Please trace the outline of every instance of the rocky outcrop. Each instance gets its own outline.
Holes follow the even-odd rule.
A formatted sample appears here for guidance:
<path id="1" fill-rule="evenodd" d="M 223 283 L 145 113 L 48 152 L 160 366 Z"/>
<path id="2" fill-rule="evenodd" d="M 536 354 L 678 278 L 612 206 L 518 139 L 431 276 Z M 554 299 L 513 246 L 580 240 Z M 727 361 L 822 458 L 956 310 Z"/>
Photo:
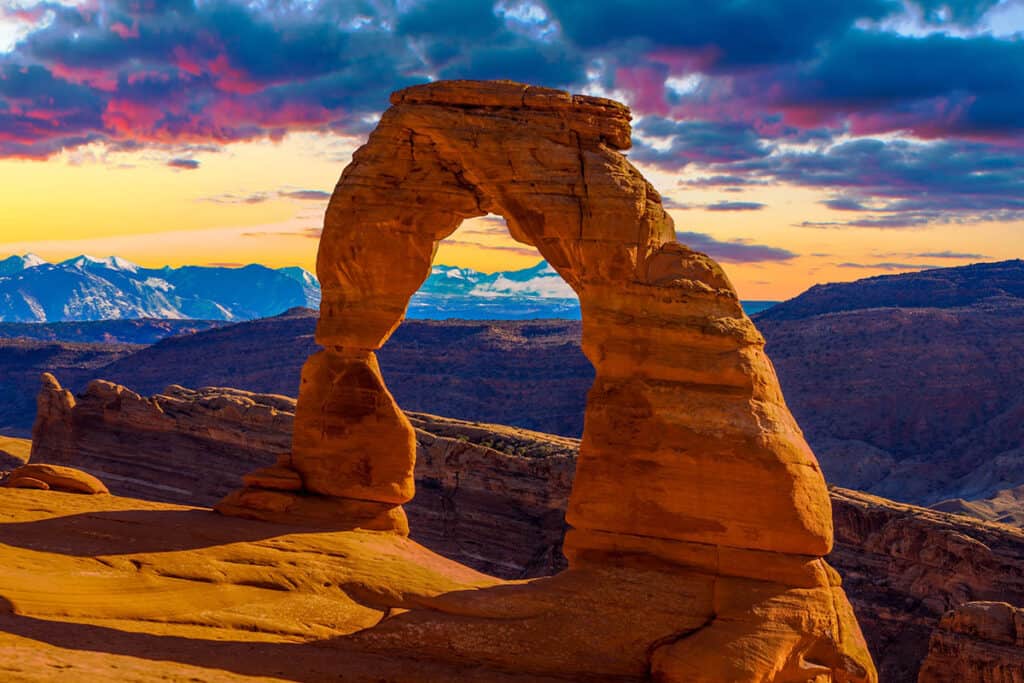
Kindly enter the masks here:
<path id="1" fill-rule="evenodd" d="M 894 502 L 845 489 L 831 490 L 837 544 L 828 559 L 840 573 L 885 682 L 912 683 L 927 650 L 929 639 L 944 612 L 972 600 L 1005 600 L 1024 605 L 1024 531 Z M 565 530 L 564 515 L 573 479 L 578 441 L 519 429 L 409 413 L 417 437 L 416 496 L 407 505 L 412 538 L 447 557 L 504 579 L 552 575 L 566 566 L 561 546 Z M 201 405 L 219 395 L 261 403 L 261 396 L 221 389 L 181 390 L 177 415 L 202 415 L 209 431 L 188 441 L 169 431 L 146 433 L 144 421 L 128 421 L 118 415 L 125 402 L 104 412 L 104 421 L 83 422 L 68 414 L 65 419 L 78 425 L 72 444 L 52 450 L 56 454 L 78 452 L 88 455 L 79 464 L 89 470 L 134 468 L 139 476 L 110 481 L 114 493 L 210 506 L 251 467 L 251 452 L 264 452 L 262 466 L 274 463 L 273 450 L 289 442 L 292 409 L 270 397 L 283 411 L 282 432 L 258 436 L 267 443 L 258 447 L 240 440 L 217 440 L 232 430 L 213 423 L 226 418 L 205 414 Z M 193 481 L 218 480 L 222 490 L 194 485 L 187 496 L 158 486 L 164 473 L 148 463 L 186 462 L 178 471 L 203 464 L 196 453 L 221 452 L 224 457 L 215 461 L 224 471 L 196 471 Z M 95 458 L 98 449 L 109 448 L 109 434 L 116 434 L 117 443 L 138 443 L 137 449 L 112 451 Z M 276 488 L 297 485 L 279 471 Z M 87 394 L 76 398 L 78 408 L 96 399 Z M 124 460 L 124 464 L 112 468 L 111 458 Z M 156 395 L 148 401 L 158 403 L 165 400 Z"/>
<path id="2" fill-rule="evenodd" d="M 26 464 L 12 471 L 3 481 L 3 485 L 10 488 L 20 488 L 58 491 L 91 495 L 104 494 L 110 493 L 107 487 L 97 478 L 85 472 L 69 467 L 47 464 Z"/>
<path id="3" fill-rule="evenodd" d="M 959 607 L 943 616 L 939 628 L 932 634 L 928 655 L 920 674 L 919 683 L 1021 683 L 1024 679 L 1024 609 L 1001 602 L 972 602 Z"/>
<path id="4" fill-rule="evenodd" d="M 837 544 L 829 559 L 844 577 L 844 584 L 876 659 L 881 681 L 913 683 L 927 651 L 929 639 L 945 612 L 972 601 L 1004 601 L 1024 606 L 1024 530 L 898 503 L 863 493 L 833 488 L 832 498 Z"/>
<path id="5" fill-rule="evenodd" d="M 822 559 L 832 547 L 831 509 L 820 469 L 785 404 L 763 343 L 722 269 L 713 260 L 676 242 L 674 227 L 655 190 L 619 151 L 630 146 L 629 109 L 612 101 L 507 82 L 437 82 L 396 92 L 375 130 L 344 171 L 327 209 L 316 269 L 323 294 L 316 339 L 324 349 L 310 356 L 302 370 L 291 452 L 216 507 L 222 513 L 281 522 L 323 521 L 322 511 L 335 507 L 334 523 L 345 528 L 391 524 L 396 535 L 408 533 L 403 506 L 414 497 L 415 430 L 386 387 L 375 353 L 399 326 L 412 295 L 427 278 L 438 242 L 454 232 L 464 219 L 492 213 L 505 217 L 512 238 L 535 247 L 579 296 L 582 313 L 582 348 L 596 371 L 566 517 L 571 527 L 563 547 L 570 566 L 544 587 L 532 583 L 517 603 L 547 602 L 556 583 L 560 600 L 596 600 L 607 588 L 605 571 L 626 569 L 628 582 L 657 567 L 690 588 L 660 637 L 643 644 L 652 678 L 663 681 L 875 680 L 874 667 L 837 575 Z M 573 630 L 562 633 L 557 652 L 524 621 L 506 628 L 500 644 L 489 642 L 496 626 L 478 613 L 473 637 L 451 632 L 433 621 L 369 630 L 364 637 L 380 646 L 435 650 L 526 666 L 554 659 L 585 671 L 599 665 L 607 675 L 626 673 L 639 633 Z M 606 616 L 616 623 L 647 621 L 649 604 Z M 655 589 L 648 600 L 667 598 Z"/>
<path id="6" fill-rule="evenodd" d="M 146 399 L 125 387 L 101 380 L 91 382 L 85 392 L 76 398 L 51 375 L 46 374 L 37 399 L 38 413 L 33 432 L 31 463 L 53 463 L 81 468 L 98 476 L 116 492 L 157 500 L 197 504 L 213 502 L 237 484 L 239 471 L 271 463 L 288 449 L 295 402 L 289 398 L 224 389 L 194 391 L 176 386 L 169 387 L 162 393 Z"/>

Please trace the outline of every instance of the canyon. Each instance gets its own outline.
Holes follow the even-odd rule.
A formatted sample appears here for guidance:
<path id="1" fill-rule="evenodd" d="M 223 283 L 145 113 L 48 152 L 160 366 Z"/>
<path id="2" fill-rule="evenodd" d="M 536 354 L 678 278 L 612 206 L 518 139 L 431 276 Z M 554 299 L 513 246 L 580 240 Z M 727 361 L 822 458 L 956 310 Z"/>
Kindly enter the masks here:
<path id="1" fill-rule="evenodd" d="M 1024 371 L 1024 300 L 1016 294 L 1024 284 L 1024 265 L 1010 261 L 822 286 L 755 316 L 791 407 L 831 483 L 911 503 L 1015 524 L 1024 518 L 1021 400 L 1017 386 Z M 582 433 L 584 402 L 595 375 L 580 346 L 581 324 L 577 321 L 446 321 L 406 320 L 378 352 L 382 372 L 398 402 L 406 409 L 578 437 Z M 11 398 L 0 406 L 0 422 L 9 434 L 28 436 L 35 412 L 34 397 L 40 372 L 54 370 L 64 384 L 79 392 L 94 378 L 112 380 L 147 395 L 159 392 L 169 385 L 230 386 L 261 393 L 297 395 L 302 359 L 318 350 L 314 335 L 316 312 L 299 309 L 285 315 L 167 338 L 152 346 L 83 344 L 48 340 L 0 339 L 0 387 Z M 218 357 L 223 363 L 191 364 L 193 357 Z"/>
<path id="2" fill-rule="evenodd" d="M 786 403 L 764 343 L 717 262 L 680 244 L 657 191 L 619 153 L 629 145 L 629 111 L 615 102 L 505 82 L 441 82 L 400 91 L 339 182 L 328 207 L 318 265 L 323 298 L 315 332 L 302 309 L 268 320 L 209 330 L 100 358 L 100 349 L 79 348 L 65 382 L 88 385 L 77 395 L 46 373 L 38 397 L 29 465 L 14 458 L 0 505 L 0 645 L 20 656 L 1 666 L 21 677 L 26 661 L 92 676 L 155 654 L 168 677 L 270 674 L 311 681 L 341 661 L 350 680 L 592 680 L 837 682 L 1018 680 L 1019 605 L 1024 597 L 1024 532 L 1014 527 L 831 487 Z M 384 367 L 411 297 L 429 276 L 434 250 L 465 218 L 502 214 L 514 239 L 536 248 L 579 297 L 583 322 L 437 323 L 417 330 L 437 337 L 435 348 L 397 347 L 425 401 L 442 401 L 429 375 L 457 378 L 454 393 L 477 398 L 459 420 L 400 408 L 385 381 L 402 375 Z M 998 382 L 975 387 L 979 401 L 947 425 L 945 451 L 919 438 L 920 414 L 887 405 L 890 432 L 869 419 L 807 430 L 823 444 L 828 468 L 942 508 L 1013 522 L 1018 455 L 1014 405 Z M 948 351 L 973 368 L 966 340 L 1020 309 L 1019 262 L 913 279 L 909 298 L 888 280 L 810 292 L 757 317 L 780 351 L 780 384 L 809 382 L 799 363 L 830 363 L 833 330 L 856 340 L 867 314 L 896 342 L 956 320 Z M 164 359 L 177 358 L 177 370 L 210 375 L 209 367 L 184 367 L 212 337 L 235 350 L 206 365 L 272 385 L 298 380 L 298 396 L 178 383 L 155 389 Z M 466 356 L 440 353 L 461 336 L 513 359 L 496 370 L 470 354 L 491 382 L 467 382 Z M 850 354 L 855 372 L 826 379 L 858 387 L 857 372 L 898 371 L 868 356 Z M 487 409 L 512 410 L 507 395 L 529 406 L 510 427 L 477 420 Z M 538 364 L 551 372 L 525 387 L 515 363 Z M 67 652 L 98 647 L 118 659 L 69 661 Z M 291 347 L 306 361 L 298 375 L 279 362 Z M 999 371 L 1012 374 L 1017 360 L 1013 335 Z M 60 597 L 37 587 L 40 574 L 67 587 Z M 280 346 L 246 333 L 257 328 L 284 336 Z M 560 384 L 578 405 L 543 392 Z M 878 409 L 869 384 L 860 414 Z M 233 640 L 230 664 L 215 640 Z M 938 381 L 934 392 L 941 406 L 951 396 Z M 976 431 L 994 413 L 995 432 Z M 129 390 L 119 371 L 140 375 Z M 903 316 L 925 321 L 899 327 Z"/>

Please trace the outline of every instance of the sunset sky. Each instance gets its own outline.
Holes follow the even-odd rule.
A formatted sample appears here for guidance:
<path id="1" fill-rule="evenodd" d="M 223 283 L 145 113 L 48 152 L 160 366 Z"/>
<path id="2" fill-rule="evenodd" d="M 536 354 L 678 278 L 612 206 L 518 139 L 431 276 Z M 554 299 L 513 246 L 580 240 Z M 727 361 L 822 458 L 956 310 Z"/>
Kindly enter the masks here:
<path id="1" fill-rule="evenodd" d="M 744 299 L 787 299 L 813 284 L 901 271 L 1021 257 L 1024 244 L 1024 0 L 721 0 L 422 0 L 116 0 L 0 0 L 0 256 L 31 251 L 53 261 L 79 254 L 119 255 L 148 266 L 249 263 L 312 266 L 326 197 L 395 89 L 440 78 L 506 78 L 620 99 L 634 110 L 634 147 L 627 155 L 664 194 L 682 242 L 722 260 Z M 483 220 L 444 243 L 436 261 L 491 271 L 534 265 L 540 255 L 504 236 L 499 223 Z"/>

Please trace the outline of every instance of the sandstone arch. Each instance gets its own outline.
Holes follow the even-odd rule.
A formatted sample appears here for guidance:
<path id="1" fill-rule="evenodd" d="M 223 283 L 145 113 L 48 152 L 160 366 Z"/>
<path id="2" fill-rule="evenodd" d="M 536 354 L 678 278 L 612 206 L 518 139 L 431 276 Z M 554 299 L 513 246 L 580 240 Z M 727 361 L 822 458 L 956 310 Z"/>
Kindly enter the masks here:
<path id="1" fill-rule="evenodd" d="M 396 92 L 380 123 L 343 173 L 327 209 L 317 268 L 324 294 L 316 339 L 325 349 L 311 357 L 303 370 L 292 453 L 276 467 L 247 478 L 248 487 L 222 503 L 221 511 L 268 519 L 320 519 L 371 529 L 409 532 L 401 506 L 413 496 L 414 432 L 385 387 L 374 355 L 400 322 L 409 299 L 428 276 L 437 241 L 451 234 L 465 218 L 493 213 L 504 217 L 515 240 L 535 246 L 579 295 L 583 317 L 583 349 L 596 368 L 568 519 L 573 528 L 565 542 L 571 570 L 649 558 L 724 578 L 712 597 L 719 620 L 693 637 L 659 648 L 654 660 L 669 680 L 872 680 L 871 664 L 836 576 L 821 559 L 832 547 L 831 508 L 820 469 L 784 402 L 760 335 L 746 316 L 726 275 L 713 260 L 678 243 L 658 193 L 619 152 L 630 147 L 630 111 L 616 102 L 506 82 L 440 82 Z M 705 676 L 706 653 L 731 649 L 759 651 L 758 672 L 775 665 L 773 678 L 747 678 L 739 663 L 728 679 Z M 790 588 L 758 593 L 746 579 Z M 764 626 L 757 610 L 784 615 Z"/>

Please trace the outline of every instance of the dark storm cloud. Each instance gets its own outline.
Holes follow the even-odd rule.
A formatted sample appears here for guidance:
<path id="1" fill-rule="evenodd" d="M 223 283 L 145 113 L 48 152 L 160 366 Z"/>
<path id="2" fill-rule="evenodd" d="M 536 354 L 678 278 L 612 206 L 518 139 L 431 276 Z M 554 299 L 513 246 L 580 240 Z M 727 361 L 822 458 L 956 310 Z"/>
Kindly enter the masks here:
<path id="1" fill-rule="evenodd" d="M 852 116 L 850 123 L 855 132 L 869 133 L 907 129 L 927 138 L 956 133 L 981 135 L 1012 134 L 1024 130 L 1024 42 L 982 36 L 962 38 L 938 34 L 914 37 L 868 31 L 852 31 L 823 50 L 823 58 L 791 75 L 779 85 L 782 94 L 775 100 L 781 107 L 809 108 L 800 114 L 809 122 L 815 115 L 808 109 L 816 108 L 821 118 Z"/>
<path id="2" fill-rule="evenodd" d="M 795 258 L 800 254 L 782 248 L 756 244 L 743 240 L 719 240 L 705 233 L 696 232 L 676 231 L 676 238 L 682 243 L 695 250 L 703 252 L 720 261 L 731 263 L 752 263 L 776 261 L 785 261 Z"/>
<path id="3" fill-rule="evenodd" d="M 709 50 L 716 68 L 784 63 L 809 57 L 820 43 L 841 36 L 858 19 L 880 19 L 901 8 L 897 0 L 849 0 L 825 4 L 817 0 L 777 0 L 773 2 L 709 2 L 705 0 L 652 0 L 639 9 L 633 0 L 548 0 L 547 4 L 570 40 L 584 47 L 599 48 L 635 40 L 656 48 L 689 51 Z"/>

